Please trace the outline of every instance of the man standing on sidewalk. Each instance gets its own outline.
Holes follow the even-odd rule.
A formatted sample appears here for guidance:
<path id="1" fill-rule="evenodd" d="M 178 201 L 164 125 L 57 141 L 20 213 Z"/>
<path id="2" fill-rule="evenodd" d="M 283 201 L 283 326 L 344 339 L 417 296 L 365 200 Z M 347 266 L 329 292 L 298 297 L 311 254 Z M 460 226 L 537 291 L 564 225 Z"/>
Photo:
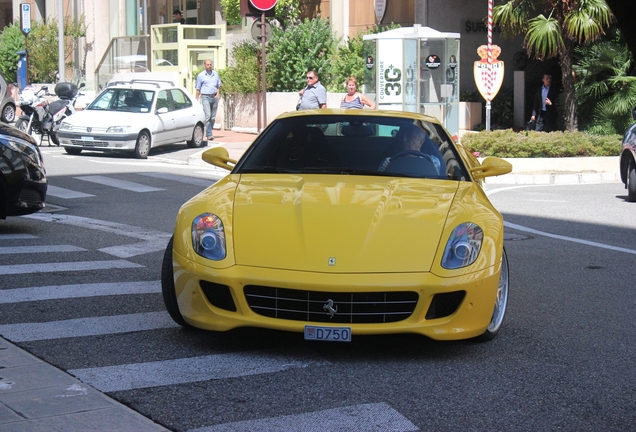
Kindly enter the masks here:
<path id="1" fill-rule="evenodd" d="M 209 141 L 213 140 L 213 130 L 220 94 L 220 88 L 222 84 L 218 73 L 212 70 L 212 62 L 208 58 L 204 63 L 205 70 L 199 73 L 197 77 L 195 86 L 196 90 L 196 98 L 200 100 L 205 113 L 206 135 L 206 139 Z"/>

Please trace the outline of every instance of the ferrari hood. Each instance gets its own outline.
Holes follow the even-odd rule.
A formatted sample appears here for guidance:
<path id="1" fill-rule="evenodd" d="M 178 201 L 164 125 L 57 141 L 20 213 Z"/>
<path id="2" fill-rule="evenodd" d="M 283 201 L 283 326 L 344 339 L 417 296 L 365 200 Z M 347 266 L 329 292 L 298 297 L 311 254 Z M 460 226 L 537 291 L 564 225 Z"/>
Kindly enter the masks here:
<path id="1" fill-rule="evenodd" d="M 343 273 L 374 272 L 417 272 L 430 270 L 458 184 L 454 181 L 400 178 L 349 176 L 343 182 L 343 176 L 307 175 L 279 175 L 274 176 L 242 175 L 236 191 L 233 213 L 232 232 L 236 264 L 242 265 L 304 271 Z"/>

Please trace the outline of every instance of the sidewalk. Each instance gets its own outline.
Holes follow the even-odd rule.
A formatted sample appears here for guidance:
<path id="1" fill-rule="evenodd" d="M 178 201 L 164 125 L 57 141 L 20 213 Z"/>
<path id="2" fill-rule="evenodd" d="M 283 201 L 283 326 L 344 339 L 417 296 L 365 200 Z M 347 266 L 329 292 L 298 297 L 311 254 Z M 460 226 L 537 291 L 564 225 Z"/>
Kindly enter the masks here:
<path id="1" fill-rule="evenodd" d="M 0 431 L 41 432 L 130 431 L 164 431 L 168 430 L 129 408 L 103 394 L 66 373 L 0 338 Z"/>
<path id="2" fill-rule="evenodd" d="M 505 159 L 513 165 L 513 170 L 510 174 L 485 179 L 487 184 L 540 184 L 544 185 L 551 184 L 588 184 L 614 182 L 621 182 L 619 170 L 619 156 L 612 157 L 548 158 L 511 158 Z M 232 131 L 215 131 L 215 140 L 209 143 L 207 148 L 221 145 L 227 149 L 231 158 L 238 160 L 257 136 L 257 134 Z M 205 149 L 190 156 L 187 164 L 198 165 L 208 165 L 200 158 Z"/>

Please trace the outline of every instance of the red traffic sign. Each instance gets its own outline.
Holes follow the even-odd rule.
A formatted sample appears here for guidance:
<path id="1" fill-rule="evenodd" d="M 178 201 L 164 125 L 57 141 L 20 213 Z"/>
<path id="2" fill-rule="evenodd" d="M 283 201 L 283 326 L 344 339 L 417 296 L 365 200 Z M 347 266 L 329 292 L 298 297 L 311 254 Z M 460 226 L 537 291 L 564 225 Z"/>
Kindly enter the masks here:
<path id="1" fill-rule="evenodd" d="M 249 0 L 250 3 L 257 9 L 262 11 L 266 11 L 271 9 L 276 5 L 277 1 L 278 0 Z"/>

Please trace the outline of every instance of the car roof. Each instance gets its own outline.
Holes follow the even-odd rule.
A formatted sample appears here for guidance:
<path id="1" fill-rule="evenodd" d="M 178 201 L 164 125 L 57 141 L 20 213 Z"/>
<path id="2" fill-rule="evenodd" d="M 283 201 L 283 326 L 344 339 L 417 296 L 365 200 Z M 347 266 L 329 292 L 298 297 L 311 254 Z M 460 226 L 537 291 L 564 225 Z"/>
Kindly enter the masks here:
<path id="1" fill-rule="evenodd" d="M 114 88 L 137 89 L 149 89 L 153 90 L 158 89 L 174 88 L 179 86 L 175 85 L 173 81 L 163 80 L 137 79 L 127 81 L 112 81 L 107 84 L 107 88 Z"/>
<path id="2" fill-rule="evenodd" d="M 435 117 L 423 114 L 405 111 L 387 110 L 350 109 L 330 108 L 318 109 L 291 111 L 280 114 L 277 118 L 278 119 L 298 117 L 312 115 L 310 116 L 321 115 L 327 116 L 340 115 L 344 117 L 359 116 L 377 116 L 393 118 L 420 120 L 441 125 L 440 121 Z"/>

